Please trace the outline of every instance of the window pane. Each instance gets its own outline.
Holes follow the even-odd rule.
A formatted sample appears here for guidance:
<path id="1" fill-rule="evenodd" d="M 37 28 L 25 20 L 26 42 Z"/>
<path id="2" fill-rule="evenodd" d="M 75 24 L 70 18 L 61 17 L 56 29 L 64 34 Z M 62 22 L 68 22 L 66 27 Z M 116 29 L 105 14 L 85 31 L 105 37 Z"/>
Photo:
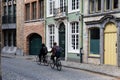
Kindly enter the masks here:
<path id="1" fill-rule="evenodd" d="M 30 20 L 30 4 L 27 4 L 25 5 L 26 9 L 26 20 Z"/>
<path id="2" fill-rule="evenodd" d="M 77 22 L 73 22 L 75 23 L 71 23 L 71 43 L 72 41 L 71 45 L 72 43 L 72 47 L 74 50 L 78 49 L 79 43 L 79 25 L 78 27 L 79 23 Z"/>
<path id="3" fill-rule="evenodd" d="M 50 38 L 49 43 L 49 44 L 50 49 L 53 45 L 54 41 L 54 32 L 55 34 L 54 30 L 55 32 L 54 25 L 50 25 L 49 28 L 49 40 Z"/>
<path id="4" fill-rule="evenodd" d="M 40 0 L 39 3 L 40 11 L 39 9 L 40 13 L 39 11 L 40 16 L 38 17 L 43 18 L 44 18 L 44 0 Z"/>
<path id="5" fill-rule="evenodd" d="M 110 0 L 106 0 L 106 8 L 107 10 L 110 9 Z"/>
<path id="6" fill-rule="evenodd" d="M 75 0 L 72 0 L 72 10 L 76 9 L 75 8 Z"/>
<path id="7" fill-rule="evenodd" d="M 97 0 L 98 6 L 98 11 L 101 10 L 101 0 Z"/>
<path id="8" fill-rule="evenodd" d="M 100 46 L 99 48 L 100 36 L 100 32 L 98 28 L 93 28 L 95 29 L 90 29 L 90 53 L 93 54 L 99 54 L 99 50 Z"/>
<path id="9" fill-rule="evenodd" d="M 76 0 L 76 9 L 79 9 L 79 0 Z"/>
<path id="10" fill-rule="evenodd" d="M 113 3 L 114 10 L 116 8 L 118 8 L 118 0 L 114 0 Z"/>
<path id="11" fill-rule="evenodd" d="M 32 19 L 36 19 L 36 2 L 33 2 L 32 5 L 32 10 L 33 14 L 32 15 Z"/>
<path id="12" fill-rule="evenodd" d="M 95 4 L 94 0 L 90 0 L 90 12 L 93 12 L 95 7 L 94 4 Z"/>

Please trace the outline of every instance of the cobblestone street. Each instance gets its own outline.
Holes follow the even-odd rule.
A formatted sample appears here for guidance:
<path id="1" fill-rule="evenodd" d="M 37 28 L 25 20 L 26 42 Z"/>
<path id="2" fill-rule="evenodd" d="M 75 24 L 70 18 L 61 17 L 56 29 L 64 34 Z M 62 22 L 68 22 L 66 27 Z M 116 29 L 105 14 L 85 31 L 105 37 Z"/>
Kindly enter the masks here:
<path id="1" fill-rule="evenodd" d="M 17 58 L 3 58 L 2 56 L 2 74 L 3 80 L 117 80 L 114 78 L 110 77 L 97 74 L 88 72 L 75 69 L 67 68 L 63 67 L 62 71 L 58 71 L 54 69 L 51 69 L 50 66 L 47 66 L 39 65 L 35 62 L 30 60 L 28 60 Z"/>

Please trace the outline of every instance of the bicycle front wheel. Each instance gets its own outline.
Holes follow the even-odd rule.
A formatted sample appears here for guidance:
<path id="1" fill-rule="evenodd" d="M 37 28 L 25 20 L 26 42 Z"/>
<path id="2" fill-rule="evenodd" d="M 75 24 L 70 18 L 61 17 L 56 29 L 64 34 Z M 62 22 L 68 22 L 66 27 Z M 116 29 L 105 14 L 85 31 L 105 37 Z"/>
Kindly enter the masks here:
<path id="1" fill-rule="evenodd" d="M 55 66 L 55 65 L 52 59 L 50 62 L 50 66 L 53 70 Z"/>

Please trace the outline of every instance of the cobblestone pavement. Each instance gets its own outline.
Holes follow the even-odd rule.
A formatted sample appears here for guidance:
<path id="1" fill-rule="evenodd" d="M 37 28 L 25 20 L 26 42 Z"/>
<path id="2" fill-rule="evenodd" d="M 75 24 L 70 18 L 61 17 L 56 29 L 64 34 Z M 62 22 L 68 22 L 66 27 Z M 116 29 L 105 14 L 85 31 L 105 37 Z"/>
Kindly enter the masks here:
<path id="1" fill-rule="evenodd" d="M 63 67 L 62 71 L 58 71 L 54 69 L 51 69 L 50 66 L 48 66 L 38 65 L 37 63 L 30 60 L 28 60 L 17 58 L 3 58 L 2 56 L 2 74 L 3 80 L 116 80 L 115 78 L 101 75 L 97 74 L 84 71 L 68 68 Z"/>

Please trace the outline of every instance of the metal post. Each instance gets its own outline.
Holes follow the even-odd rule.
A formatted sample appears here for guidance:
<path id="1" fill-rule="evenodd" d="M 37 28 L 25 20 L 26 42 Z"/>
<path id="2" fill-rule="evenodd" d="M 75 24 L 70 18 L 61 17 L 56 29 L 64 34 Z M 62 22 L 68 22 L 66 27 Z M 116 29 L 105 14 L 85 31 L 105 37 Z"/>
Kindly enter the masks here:
<path id="1" fill-rule="evenodd" d="M 81 41 L 80 48 L 80 63 L 84 62 L 83 61 L 83 57 L 82 59 L 83 55 L 82 57 L 83 53 L 83 50 L 82 52 L 83 48 L 83 0 L 81 0 L 81 4 L 80 13 L 80 20 L 81 22 L 80 31 L 81 29 L 80 33 L 81 31 L 80 36 L 80 43 Z"/>

